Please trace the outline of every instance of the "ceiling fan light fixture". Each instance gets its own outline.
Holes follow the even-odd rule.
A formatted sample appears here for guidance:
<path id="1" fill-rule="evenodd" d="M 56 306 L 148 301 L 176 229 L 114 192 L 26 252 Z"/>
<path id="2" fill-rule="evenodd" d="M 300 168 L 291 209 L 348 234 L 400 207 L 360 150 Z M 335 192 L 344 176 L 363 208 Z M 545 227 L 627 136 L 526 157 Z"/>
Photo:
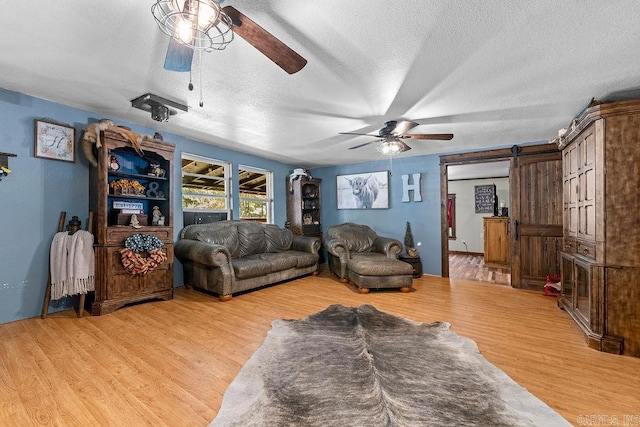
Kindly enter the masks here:
<path id="1" fill-rule="evenodd" d="M 187 0 L 183 2 L 179 0 L 157 0 L 152 6 L 151 11 L 160 30 L 181 44 L 196 50 L 214 51 L 224 49 L 233 39 L 232 21 L 222 10 L 218 2 L 211 0 Z"/>
<path id="2" fill-rule="evenodd" d="M 396 155 L 404 151 L 404 147 L 399 141 L 395 140 L 385 140 L 377 147 L 377 151 L 384 155 L 388 155 L 391 156 Z"/>

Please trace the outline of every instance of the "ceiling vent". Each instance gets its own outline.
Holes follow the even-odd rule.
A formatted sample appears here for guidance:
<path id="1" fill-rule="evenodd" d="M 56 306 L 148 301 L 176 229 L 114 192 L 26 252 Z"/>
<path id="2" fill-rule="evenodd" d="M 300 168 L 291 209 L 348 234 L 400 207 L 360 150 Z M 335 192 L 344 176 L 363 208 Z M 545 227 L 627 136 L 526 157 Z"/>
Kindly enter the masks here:
<path id="1" fill-rule="evenodd" d="M 132 100 L 130 104 L 134 107 L 151 113 L 152 119 L 159 122 L 168 122 L 170 116 L 178 114 L 177 110 L 188 111 L 188 107 L 178 103 L 150 93 L 148 93 Z"/>

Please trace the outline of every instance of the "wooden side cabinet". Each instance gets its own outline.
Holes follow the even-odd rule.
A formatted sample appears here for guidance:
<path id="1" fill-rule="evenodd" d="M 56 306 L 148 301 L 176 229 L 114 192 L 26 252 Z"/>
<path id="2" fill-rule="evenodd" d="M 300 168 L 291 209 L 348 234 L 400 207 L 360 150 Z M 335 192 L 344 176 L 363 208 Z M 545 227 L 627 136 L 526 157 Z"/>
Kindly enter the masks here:
<path id="1" fill-rule="evenodd" d="M 171 198 L 173 193 L 172 168 L 174 145 L 165 142 L 145 139 L 141 142 L 142 155 L 135 151 L 130 142 L 117 133 L 108 130 L 102 133 L 102 147 L 97 150 L 98 167 L 90 169 L 90 210 L 95 213 L 94 229 L 96 262 L 95 293 L 87 299 L 92 315 L 104 315 L 128 304 L 151 299 L 173 299 L 173 211 Z M 121 252 L 126 240 L 135 234 L 156 236 L 162 244 L 161 250 L 166 256 L 167 260 L 152 268 L 144 274 L 132 274 L 123 266 Z M 131 225 L 132 215 L 136 215 L 139 229 Z M 144 252 L 139 255 L 145 259 L 148 254 Z"/>
<path id="2" fill-rule="evenodd" d="M 485 217 L 483 221 L 484 231 L 484 265 L 490 268 L 497 268 L 510 269 L 510 262 L 509 225 L 509 217 Z"/>

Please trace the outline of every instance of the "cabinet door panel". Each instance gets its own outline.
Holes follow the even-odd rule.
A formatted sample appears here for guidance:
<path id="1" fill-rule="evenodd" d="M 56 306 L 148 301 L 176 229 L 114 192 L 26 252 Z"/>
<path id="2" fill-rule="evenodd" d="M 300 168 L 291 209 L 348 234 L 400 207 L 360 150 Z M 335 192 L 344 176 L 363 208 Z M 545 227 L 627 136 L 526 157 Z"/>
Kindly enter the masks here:
<path id="1" fill-rule="evenodd" d="M 484 223 L 484 232 L 485 246 L 484 261 L 487 266 L 495 265 L 508 267 L 510 260 L 510 244 L 507 230 L 508 218 L 485 218 Z"/>
<path id="2" fill-rule="evenodd" d="M 561 284 L 561 294 L 570 304 L 572 309 L 574 305 L 573 299 L 574 279 L 574 270 L 573 257 L 562 254 L 561 275 L 562 279 Z"/>
<path id="3" fill-rule="evenodd" d="M 139 291 L 138 277 L 131 277 L 128 273 L 125 272 L 120 274 L 112 274 L 109 279 L 109 285 L 107 288 L 107 299 L 111 299 L 134 295 Z"/>
<path id="4" fill-rule="evenodd" d="M 576 206 L 572 206 L 567 209 L 567 219 L 568 223 L 566 228 L 569 232 L 571 236 L 576 236 L 578 228 L 578 210 Z"/>
<path id="5" fill-rule="evenodd" d="M 576 174 L 578 170 L 578 155 L 577 146 L 573 146 L 568 148 L 568 153 L 567 155 L 569 159 L 569 173 L 572 174 Z"/>
<path id="6" fill-rule="evenodd" d="M 106 292 L 107 299 L 116 298 L 135 294 L 138 290 L 139 286 L 137 277 L 131 276 L 124 268 L 122 264 L 120 251 L 120 247 L 112 247 L 108 249 L 108 262 L 107 260 L 109 274 Z"/>
<path id="7" fill-rule="evenodd" d="M 584 136 L 578 142 L 578 148 L 580 156 L 580 161 L 578 173 L 578 198 L 577 202 L 578 208 L 578 237 L 591 241 L 595 240 L 595 209 L 596 187 L 595 159 L 596 155 L 596 149 L 594 133 L 592 128 L 586 130 Z"/>
<path id="8" fill-rule="evenodd" d="M 159 268 L 155 270 L 150 272 L 145 275 L 140 277 L 140 291 L 152 292 L 171 288 L 172 285 L 170 280 L 168 280 L 168 272 L 166 268 Z"/>
<path id="9" fill-rule="evenodd" d="M 107 249 L 108 257 L 108 262 L 107 260 L 108 268 L 108 272 L 115 274 L 129 274 L 125 270 L 122 264 L 120 251 L 121 247 L 110 247 Z"/>
<path id="10" fill-rule="evenodd" d="M 590 298 L 591 282 L 590 265 L 575 261 L 575 308 L 577 312 L 583 319 L 585 324 L 589 326 L 590 312 L 591 311 L 590 304 Z"/>

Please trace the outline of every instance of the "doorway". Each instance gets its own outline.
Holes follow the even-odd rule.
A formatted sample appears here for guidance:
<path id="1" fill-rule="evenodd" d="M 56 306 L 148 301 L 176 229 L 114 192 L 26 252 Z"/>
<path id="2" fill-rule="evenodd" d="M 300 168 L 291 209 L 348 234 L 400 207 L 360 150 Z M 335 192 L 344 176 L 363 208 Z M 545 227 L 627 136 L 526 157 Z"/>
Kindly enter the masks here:
<path id="1" fill-rule="evenodd" d="M 472 280 L 501 285 L 510 285 L 510 273 L 508 239 L 506 233 L 500 233 L 500 228 L 493 227 L 494 223 L 505 230 L 508 219 L 509 203 L 509 176 L 510 162 L 506 160 L 453 165 L 447 167 L 448 177 L 447 223 L 449 231 L 449 272 L 451 278 Z M 476 205 L 476 192 L 487 189 L 493 193 L 488 204 Z M 489 222 L 489 226 L 486 230 L 485 218 L 496 218 L 501 218 L 498 222 Z M 500 262 L 496 259 L 496 248 L 501 251 Z M 499 232 L 494 237 L 494 230 Z"/>
<path id="2" fill-rule="evenodd" d="M 506 257 L 511 268 L 511 286 L 516 288 L 537 289 L 542 290 L 547 275 L 552 275 L 559 270 L 560 261 L 559 256 L 562 243 L 562 174 L 561 153 L 555 145 L 542 144 L 491 150 L 479 152 L 446 155 L 440 156 L 441 180 L 441 229 L 442 277 L 450 277 L 449 259 L 450 253 L 450 221 L 448 216 L 450 195 L 449 182 L 449 172 L 456 166 L 489 163 L 492 167 L 503 161 L 509 162 L 508 195 L 508 218 L 504 224 L 506 228 L 508 253 Z M 456 223 L 454 227 L 457 240 L 460 235 L 460 224 Z M 460 198 L 456 195 L 456 211 L 460 209 Z"/>

